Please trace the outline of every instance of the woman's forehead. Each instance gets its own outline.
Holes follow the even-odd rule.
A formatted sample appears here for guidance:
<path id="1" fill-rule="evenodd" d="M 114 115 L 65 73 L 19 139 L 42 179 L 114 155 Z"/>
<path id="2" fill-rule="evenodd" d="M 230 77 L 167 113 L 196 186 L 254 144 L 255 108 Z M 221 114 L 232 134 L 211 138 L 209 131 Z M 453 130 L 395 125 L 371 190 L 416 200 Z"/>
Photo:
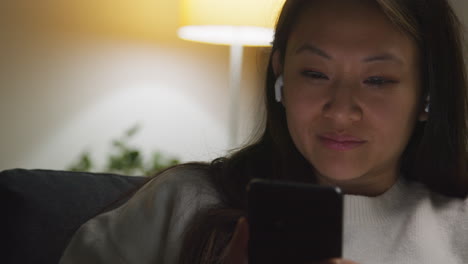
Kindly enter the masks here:
<path id="1" fill-rule="evenodd" d="M 314 47 L 329 52 L 321 52 L 333 58 L 333 53 L 339 52 L 352 53 L 357 55 L 368 56 L 371 54 L 381 54 L 385 53 L 403 56 L 412 57 L 417 51 L 416 44 L 408 35 L 404 33 L 388 19 L 375 2 L 371 1 L 366 1 L 348 0 L 356 4 L 339 4 L 348 1 L 341 1 L 332 0 L 328 1 L 319 1 L 303 10 L 291 31 L 288 41 L 287 50 L 288 54 L 296 53 L 304 47 Z"/>
<path id="2" fill-rule="evenodd" d="M 317 33 L 338 34 L 342 35 L 348 33 L 349 35 L 364 34 L 374 34 L 380 31 L 398 31 L 398 29 L 388 18 L 378 5 L 373 1 L 363 1 L 351 0 L 341 1 L 334 0 L 326 1 L 321 0 L 314 1 L 302 10 L 291 31 L 317 31 Z"/>

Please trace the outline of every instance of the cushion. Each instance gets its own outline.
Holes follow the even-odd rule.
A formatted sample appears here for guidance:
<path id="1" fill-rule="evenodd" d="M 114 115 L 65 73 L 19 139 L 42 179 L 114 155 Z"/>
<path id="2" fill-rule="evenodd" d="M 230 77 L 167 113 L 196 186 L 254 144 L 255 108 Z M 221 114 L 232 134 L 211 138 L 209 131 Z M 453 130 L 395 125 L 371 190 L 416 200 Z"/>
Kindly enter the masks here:
<path id="1" fill-rule="evenodd" d="M 3 247 L 1 251 L 7 253 L 2 257 L 2 263 L 58 263 L 62 253 L 76 230 L 85 222 L 98 214 L 115 207 L 126 201 L 147 179 L 146 177 L 134 177 L 111 174 L 42 170 L 34 170 L 14 169 L 0 172 L 0 203 L 3 213 L 0 221 L 1 237 Z"/>

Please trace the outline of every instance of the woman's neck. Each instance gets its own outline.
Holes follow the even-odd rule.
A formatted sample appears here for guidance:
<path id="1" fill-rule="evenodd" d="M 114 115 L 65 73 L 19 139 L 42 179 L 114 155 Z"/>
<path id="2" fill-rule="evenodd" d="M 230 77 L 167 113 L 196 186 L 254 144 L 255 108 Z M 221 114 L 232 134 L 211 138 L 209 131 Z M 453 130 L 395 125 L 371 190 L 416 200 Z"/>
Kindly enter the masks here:
<path id="1" fill-rule="evenodd" d="M 398 179 L 400 173 L 394 172 L 388 172 L 383 174 L 365 175 L 359 177 L 354 179 L 346 180 L 337 180 L 324 176 L 322 176 L 317 173 L 318 177 L 318 183 L 321 185 L 325 185 L 338 186 L 345 194 L 349 194 L 367 196 L 373 197 L 378 196 L 384 193 L 393 186 Z"/>

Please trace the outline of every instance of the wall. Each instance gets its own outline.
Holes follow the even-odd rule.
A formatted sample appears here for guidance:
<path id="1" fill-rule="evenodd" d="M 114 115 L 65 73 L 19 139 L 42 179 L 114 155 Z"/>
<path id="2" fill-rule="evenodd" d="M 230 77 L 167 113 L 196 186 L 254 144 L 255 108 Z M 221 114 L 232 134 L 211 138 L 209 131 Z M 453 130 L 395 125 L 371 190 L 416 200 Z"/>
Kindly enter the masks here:
<path id="1" fill-rule="evenodd" d="M 2 23 L 0 54 L 0 125 L 0 170 L 17 167 L 34 168 L 65 169 L 82 151 L 90 150 L 101 166 L 105 162 L 104 158 L 109 151 L 111 140 L 122 135 L 125 130 L 137 123 L 141 125 L 141 129 L 132 142 L 147 154 L 155 150 L 180 157 L 183 161 L 209 160 L 227 152 L 228 69 L 229 47 L 187 42 L 176 38 L 178 1 L 132 1 L 98 1 L 69 1 L 70 5 L 62 5 L 63 1 L 53 0 L 31 2 L 20 0 L 9 2 L 1 15 L 9 23 Z M 264 50 L 246 47 L 242 87 L 241 123 L 240 134 L 244 140 L 254 121 L 260 87 Z M 158 11 L 151 14 L 150 9 Z M 106 14 L 103 19 L 99 14 Z"/>

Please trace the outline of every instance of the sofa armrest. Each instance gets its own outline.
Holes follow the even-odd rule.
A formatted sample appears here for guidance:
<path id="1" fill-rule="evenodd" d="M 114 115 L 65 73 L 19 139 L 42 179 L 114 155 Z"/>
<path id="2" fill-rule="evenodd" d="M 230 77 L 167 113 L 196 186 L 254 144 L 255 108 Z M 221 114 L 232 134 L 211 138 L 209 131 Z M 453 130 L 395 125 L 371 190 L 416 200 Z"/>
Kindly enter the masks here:
<path id="1" fill-rule="evenodd" d="M 0 204 L 3 213 L 0 222 L 2 245 L 7 245 L 6 255 L 6 263 L 57 263 L 73 234 L 84 222 L 107 209 L 111 205 L 116 206 L 126 201 L 136 189 L 146 181 L 146 177 L 135 177 L 110 174 L 44 170 L 33 170 L 15 169 L 0 172 Z M 5 255 L 1 258 L 5 260 Z"/>

